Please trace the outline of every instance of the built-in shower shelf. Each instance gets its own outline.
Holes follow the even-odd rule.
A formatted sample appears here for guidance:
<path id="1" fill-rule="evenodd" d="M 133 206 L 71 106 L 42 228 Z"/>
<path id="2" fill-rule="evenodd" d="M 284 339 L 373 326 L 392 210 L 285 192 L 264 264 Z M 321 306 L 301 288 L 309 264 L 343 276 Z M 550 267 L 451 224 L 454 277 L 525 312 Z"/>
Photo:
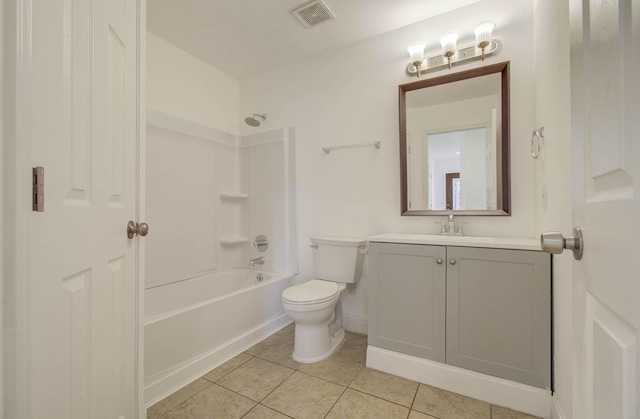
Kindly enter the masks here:
<path id="1" fill-rule="evenodd" d="M 244 193 L 241 193 L 237 192 L 239 193 L 220 193 L 220 198 L 224 200 L 242 200 L 248 198 L 248 194 Z"/>
<path id="2" fill-rule="evenodd" d="M 238 236 L 233 236 L 231 237 L 225 237 L 220 239 L 219 241 L 221 245 L 235 245 L 245 243 L 246 243 L 250 240 L 246 237 Z"/>

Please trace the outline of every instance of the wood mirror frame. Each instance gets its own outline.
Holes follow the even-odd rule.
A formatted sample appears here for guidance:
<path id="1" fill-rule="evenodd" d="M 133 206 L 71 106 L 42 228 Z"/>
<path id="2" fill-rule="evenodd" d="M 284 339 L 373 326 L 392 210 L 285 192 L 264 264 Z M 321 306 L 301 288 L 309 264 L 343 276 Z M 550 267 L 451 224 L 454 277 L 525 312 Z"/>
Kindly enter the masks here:
<path id="1" fill-rule="evenodd" d="M 446 214 L 465 215 L 491 215 L 506 216 L 510 215 L 510 151 L 509 62 L 504 62 L 415 82 L 399 85 L 399 120 L 400 136 L 399 140 L 401 179 L 401 215 L 408 216 L 442 215 Z M 409 209 L 408 183 L 407 140 L 406 93 L 412 91 L 483 76 L 490 75 L 500 72 L 500 99 L 501 107 L 499 127 L 501 135 L 495 140 L 499 146 L 496 155 L 500 157 L 496 169 L 496 185 L 498 198 L 496 204 L 496 209 L 448 210 Z"/>

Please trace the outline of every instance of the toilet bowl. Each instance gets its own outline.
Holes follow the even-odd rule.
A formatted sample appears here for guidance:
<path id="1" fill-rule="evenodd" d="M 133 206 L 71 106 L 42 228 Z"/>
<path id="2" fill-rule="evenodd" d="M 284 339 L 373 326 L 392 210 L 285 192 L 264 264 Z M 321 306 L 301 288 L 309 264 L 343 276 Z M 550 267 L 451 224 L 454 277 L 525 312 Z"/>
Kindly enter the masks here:
<path id="1" fill-rule="evenodd" d="M 336 306 L 339 302 L 341 291 L 346 288 L 346 284 L 339 284 L 315 279 L 308 282 L 290 287 L 283 291 L 282 296 L 283 308 L 295 323 L 295 333 L 294 350 L 292 357 L 295 361 L 303 363 L 311 363 L 320 361 L 331 355 L 343 340 L 344 332 L 341 327 L 334 327 L 333 334 L 331 330 L 333 321 L 336 320 L 335 312 Z"/>
<path id="2" fill-rule="evenodd" d="M 339 346 L 344 338 L 344 331 L 342 327 L 342 313 L 340 305 L 340 294 L 346 287 L 346 283 L 355 283 L 360 277 L 363 251 L 366 241 L 359 239 L 334 238 L 311 238 L 314 253 L 314 265 L 316 278 L 304 283 L 287 288 L 282 292 L 282 302 L 284 310 L 295 323 L 295 339 L 292 357 L 296 362 L 307 363 L 318 362 L 330 356 Z"/>

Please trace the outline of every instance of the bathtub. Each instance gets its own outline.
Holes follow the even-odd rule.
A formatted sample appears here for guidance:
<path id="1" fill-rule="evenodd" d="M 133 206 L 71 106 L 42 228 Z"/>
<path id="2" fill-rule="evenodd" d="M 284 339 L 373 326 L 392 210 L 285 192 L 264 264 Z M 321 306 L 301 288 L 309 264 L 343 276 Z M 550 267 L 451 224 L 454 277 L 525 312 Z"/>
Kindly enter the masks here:
<path id="1" fill-rule="evenodd" d="M 291 322 L 282 308 L 281 292 L 292 284 L 293 277 L 289 275 L 246 269 L 232 270 L 147 289 L 145 294 L 144 357 L 144 405 L 149 406 L 168 395 Z"/>

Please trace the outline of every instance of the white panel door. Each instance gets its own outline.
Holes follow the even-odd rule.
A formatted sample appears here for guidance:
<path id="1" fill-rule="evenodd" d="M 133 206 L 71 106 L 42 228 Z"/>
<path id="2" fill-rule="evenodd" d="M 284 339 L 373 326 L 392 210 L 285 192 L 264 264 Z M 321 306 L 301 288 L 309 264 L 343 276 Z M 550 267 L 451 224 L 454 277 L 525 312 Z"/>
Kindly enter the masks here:
<path id="1" fill-rule="evenodd" d="M 30 88 L 27 112 L 31 127 L 28 161 L 32 166 L 43 166 L 45 181 L 45 212 L 30 212 L 28 216 L 29 267 L 27 301 L 26 359 L 27 405 L 24 418 L 132 418 L 136 416 L 137 393 L 137 313 L 136 240 L 128 240 L 126 232 L 127 221 L 136 219 L 137 111 L 137 5 L 135 0 L 48 0 L 28 2 L 22 2 L 30 22 L 31 49 Z"/>
<path id="2" fill-rule="evenodd" d="M 574 263 L 574 412 L 576 418 L 595 419 L 640 418 L 639 398 L 640 384 L 640 75 L 640 0 L 571 0 L 571 16 L 572 130 L 574 158 L 574 224 L 584 228 L 585 247 L 583 260 Z"/>

